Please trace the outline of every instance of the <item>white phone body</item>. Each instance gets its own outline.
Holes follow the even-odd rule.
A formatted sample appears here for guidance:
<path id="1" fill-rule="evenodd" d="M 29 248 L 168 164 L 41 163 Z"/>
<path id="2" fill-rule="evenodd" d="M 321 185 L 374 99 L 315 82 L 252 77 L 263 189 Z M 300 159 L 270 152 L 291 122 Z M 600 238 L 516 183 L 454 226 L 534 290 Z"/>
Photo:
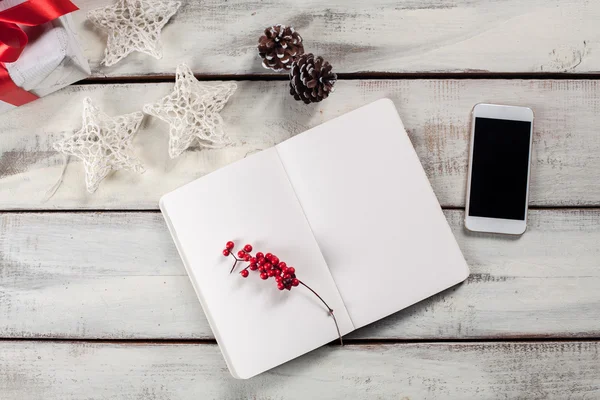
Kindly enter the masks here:
<path id="1" fill-rule="evenodd" d="M 533 112 L 531 108 L 488 104 L 478 104 L 473 108 L 472 116 L 465 218 L 465 227 L 471 231 L 520 235 L 526 231 L 533 132 Z M 490 176 L 497 177 L 502 184 L 495 188 L 493 179 L 486 179 Z M 474 151 L 487 152 L 487 154 L 475 154 L 476 165 L 474 165 Z M 503 196 L 506 196 L 506 209 L 503 210 Z M 514 176 L 515 187 L 511 187 L 510 179 Z M 502 167 L 507 167 L 508 173 L 503 175 Z M 478 134 L 478 149 L 475 148 L 475 141 Z M 499 137 L 503 132 L 512 136 Z M 498 140 L 498 146 L 489 140 Z M 525 193 L 523 187 L 526 172 Z M 515 161 L 511 160 L 513 149 Z M 527 145 L 527 155 L 523 154 Z M 528 130 L 525 121 L 530 123 Z M 522 201 L 522 209 L 518 206 Z M 525 166 L 525 156 L 528 160 Z M 474 180 L 473 173 L 477 174 Z M 516 138 L 514 142 L 509 141 Z"/>

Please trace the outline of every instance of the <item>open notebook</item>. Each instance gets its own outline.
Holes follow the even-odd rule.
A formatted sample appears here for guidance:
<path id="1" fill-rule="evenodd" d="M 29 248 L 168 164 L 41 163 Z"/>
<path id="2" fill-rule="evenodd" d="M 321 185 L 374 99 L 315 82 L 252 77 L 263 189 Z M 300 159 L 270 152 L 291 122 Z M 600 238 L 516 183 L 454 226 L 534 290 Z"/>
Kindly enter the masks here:
<path id="1" fill-rule="evenodd" d="M 337 118 L 266 150 L 203 177 L 164 196 L 159 205 L 232 375 L 237 378 L 249 378 L 337 339 L 335 324 L 322 303 L 302 286 L 280 292 L 271 278 L 265 282 L 253 271 L 246 280 L 236 273 L 230 275 L 231 260 L 220 253 L 229 239 L 239 247 L 250 242 L 256 251 L 273 252 L 296 269 L 297 276 L 320 294 L 334 311 L 343 335 L 407 307 L 466 279 L 468 268 L 391 100 L 383 99 Z"/>

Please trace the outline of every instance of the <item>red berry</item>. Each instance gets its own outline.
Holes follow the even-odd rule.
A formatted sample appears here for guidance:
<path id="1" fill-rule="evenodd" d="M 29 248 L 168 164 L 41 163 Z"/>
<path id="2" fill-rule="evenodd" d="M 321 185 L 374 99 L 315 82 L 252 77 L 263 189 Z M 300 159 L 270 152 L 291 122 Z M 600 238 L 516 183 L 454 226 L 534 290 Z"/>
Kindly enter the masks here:
<path id="1" fill-rule="evenodd" d="M 289 267 L 287 271 L 290 275 L 296 274 L 295 273 L 295 268 L 291 267 Z"/>
<path id="2" fill-rule="evenodd" d="M 297 286 L 299 285 L 299 280 L 294 278 L 292 281 L 292 286 L 296 287 Z"/>
<path id="3" fill-rule="evenodd" d="M 265 262 L 264 259 L 258 259 L 257 264 L 260 266 L 264 265 Z"/>
<path id="4" fill-rule="evenodd" d="M 259 267 L 255 264 L 250 263 L 252 264 L 249 265 L 249 269 L 253 271 L 257 270 L 258 268 Z"/>
<path id="5" fill-rule="evenodd" d="M 285 274 L 286 273 L 288 272 L 288 268 L 284 266 L 282 268 L 281 264 L 279 265 L 281 273 Z"/>
<path id="6" fill-rule="evenodd" d="M 226 244 L 226 249 L 230 250 L 234 248 L 234 243 L 232 241 L 228 241 Z"/>
<path id="7" fill-rule="evenodd" d="M 279 265 L 280 269 L 285 270 L 283 269 L 287 269 L 287 264 L 284 262 L 280 262 Z"/>
<path id="8" fill-rule="evenodd" d="M 252 258 L 249 254 L 247 254 L 244 256 L 244 260 L 249 262 L 250 260 L 251 262 L 251 258 Z"/>
<path id="9" fill-rule="evenodd" d="M 228 249 L 224 249 L 223 252 L 223 254 L 225 257 L 229 256 L 230 252 Z"/>
<path id="10" fill-rule="evenodd" d="M 262 252 L 258 252 L 257 254 L 256 252 L 256 258 L 259 259 L 264 258 L 264 254 Z"/>
<path id="11" fill-rule="evenodd" d="M 241 251 L 238 251 L 237 256 L 238 254 L 238 258 L 242 258 L 242 260 L 245 256 L 246 254 L 243 250 L 239 250 Z"/>
<path id="12" fill-rule="evenodd" d="M 241 271 L 240 274 L 242 277 L 247 278 L 249 274 L 248 270 L 245 269 Z"/>
<path id="13" fill-rule="evenodd" d="M 264 273 L 262 272 L 266 272 L 266 268 L 265 270 L 264 266 L 259 266 L 258 268 L 259 272 Z"/>
<path id="14" fill-rule="evenodd" d="M 281 276 L 277 275 L 276 274 L 275 279 L 278 283 L 282 281 L 283 278 Z"/>
<path id="15" fill-rule="evenodd" d="M 249 261 L 250 261 L 250 263 L 256 264 L 258 261 L 256 257 L 251 257 Z"/>
<path id="16" fill-rule="evenodd" d="M 290 279 L 291 277 L 292 276 L 288 273 L 284 273 L 286 274 L 283 274 L 283 278 L 286 279 Z"/>
<path id="17" fill-rule="evenodd" d="M 266 259 L 270 261 L 273 256 L 271 253 L 267 253 L 265 256 Z"/>
<path id="18" fill-rule="evenodd" d="M 267 273 L 262 272 L 260 275 L 260 278 L 264 280 L 268 279 L 268 277 Z"/>
<path id="19" fill-rule="evenodd" d="M 280 283 L 281 284 L 277 284 L 279 285 L 277 286 L 279 290 L 284 290 L 285 286 L 284 285 Z"/>
<path id="20" fill-rule="evenodd" d="M 244 251 L 248 253 L 252 251 L 253 248 L 252 247 L 250 244 L 246 244 L 244 247 Z"/>
<path id="21" fill-rule="evenodd" d="M 272 256 L 271 260 L 272 264 L 277 265 L 279 264 L 279 258 L 275 256 Z"/>
<path id="22" fill-rule="evenodd" d="M 268 273 L 267 273 L 269 277 L 273 277 L 275 274 L 273 270 L 269 270 Z"/>
<path id="23" fill-rule="evenodd" d="M 272 265 L 271 263 L 267 262 L 266 261 L 263 265 L 267 270 L 270 269 L 271 269 Z"/>

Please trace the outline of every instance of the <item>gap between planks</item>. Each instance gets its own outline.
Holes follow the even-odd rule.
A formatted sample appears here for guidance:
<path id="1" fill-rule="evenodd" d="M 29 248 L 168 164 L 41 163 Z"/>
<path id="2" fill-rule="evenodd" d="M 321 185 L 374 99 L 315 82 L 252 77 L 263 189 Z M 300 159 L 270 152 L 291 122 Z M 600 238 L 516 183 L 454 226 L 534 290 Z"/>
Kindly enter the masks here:
<path id="1" fill-rule="evenodd" d="M 45 214 L 76 213 L 156 213 L 160 213 L 160 209 L 155 209 L 22 209 L 0 210 L 0 215 L 5 214 Z M 564 210 L 576 210 L 595 211 L 600 210 L 600 207 L 596 205 L 568 205 L 566 206 L 529 206 L 528 210 L 541 210 L 545 211 Z M 455 206 L 441 206 L 442 210 L 451 210 L 464 211 L 465 207 Z"/>
<path id="2" fill-rule="evenodd" d="M 367 80 L 371 79 L 382 80 L 429 80 L 433 79 L 472 80 L 595 80 L 600 79 L 600 73 L 573 74 L 569 73 L 501 73 L 479 72 L 463 72 L 449 73 L 439 72 L 417 73 L 360 72 L 362 73 L 338 73 L 338 80 Z M 161 83 L 166 82 L 175 82 L 175 74 L 167 75 L 152 75 L 105 77 L 94 77 L 85 79 L 74 84 L 76 85 L 107 84 Z M 240 81 L 285 81 L 289 79 L 287 73 L 268 73 L 264 74 L 193 74 L 197 79 L 203 81 L 225 81 L 229 80 Z"/>
<path id="3" fill-rule="evenodd" d="M 491 337 L 489 338 L 439 339 L 358 339 L 352 338 L 344 339 L 344 345 L 340 345 L 338 339 L 324 345 L 331 347 L 356 346 L 419 344 L 454 344 L 501 343 L 547 343 L 600 342 L 600 337 L 578 337 L 574 336 L 564 337 L 555 337 L 515 336 L 514 338 L 508 337 L 497 338 Z M 100 339 L 80 338 L 50 338 L 38 337 L 34 338 L 22 337 L 0 337 L 0 343 L 5 342 L 43 342 L 66 343 L 114 344 L 133 345 L 137 344 L 176 345 L 218 345 L 215 339 L 162 339 L 158 338 L 134 339 L 108 339 L 104 338 Z"/>

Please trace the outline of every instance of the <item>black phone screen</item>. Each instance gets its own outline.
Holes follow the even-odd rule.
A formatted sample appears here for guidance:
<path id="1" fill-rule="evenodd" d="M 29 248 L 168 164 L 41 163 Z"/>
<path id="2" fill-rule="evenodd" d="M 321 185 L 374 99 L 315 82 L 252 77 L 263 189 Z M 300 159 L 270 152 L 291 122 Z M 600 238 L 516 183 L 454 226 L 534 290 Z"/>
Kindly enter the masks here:
<path id="1" fill-rule="evenodd" d="M 476 117 L 475 122 L 471 182 L 469 204 L 469 216 L 519 220 L 525 220 L 529 156 L 530 148 L 531 122 Z"/>

